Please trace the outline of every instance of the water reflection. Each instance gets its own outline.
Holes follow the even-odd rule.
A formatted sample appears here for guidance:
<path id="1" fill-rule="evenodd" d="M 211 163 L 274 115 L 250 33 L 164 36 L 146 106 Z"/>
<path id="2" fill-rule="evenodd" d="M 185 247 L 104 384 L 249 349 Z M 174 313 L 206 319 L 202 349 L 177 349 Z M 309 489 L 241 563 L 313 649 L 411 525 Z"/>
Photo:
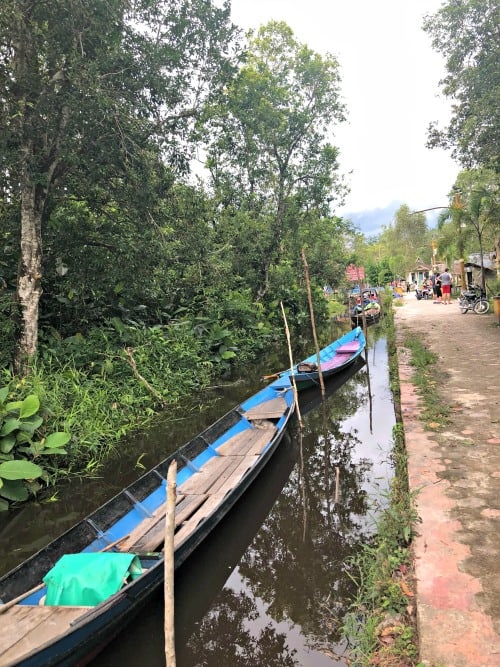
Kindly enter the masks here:
<path id="1" fill-rule="evenodd" d="M 261 476 L 199 552 L 194 554 L 176 576 L 176 629 L 177 659 L 178 667 L 259 665 L 328 667 L 345 664 L 340 656 L 345 644 L 340 629 L 354 586 L 348 575 L 346 562 L 372 534 L 376 506 L 384 503 L 384 491 L 392 474 L 389 454 L 394 413 L 389 385 L 386 340 L 375 327 L 368 331 L 370 380 L 362 363 L 348 370 L 349 380 L 334 378 L 327 383 L 327 398 L 323 405 L 318 389 L 301 393 L 302 433 L 293 428 Z M 0 520 L 0 563 L 4 572 L 69 527 L 142 473 L 134 464 L 142 453 L 147 453 L 142 462 L 148 469 L 260 386 L 259 375 L 287 365 L 279 360 L 263 369 L 258 367 L 244 382 L 215 388 L 202 412 L 194 403 L 187 417 L 185 407 L 158 428 L 124 447 L 121 455 L 100 471 L 102 479 L 82 482 L 74 481 L 55 504 L 33 505 Z M 161 592 L 128 629 L 91 663 L 97 667 L 120 664 L 157 666 L 165 665 L 163 631 L 163 597 Z M 338 496 L 336 500 L 337 469 L 338 473 Z"/>
<path id="2" fill-rule="evenodd" d="M 378 506 L 392 473 L 388 455 L 394 414 L 388 383 L 385 339 L 379 338 L 372 342 L 370 384 L 364 368 L 327 400 L 326 410 L 314 409 L 303 415 L 303 433 L 291 435 L 303 448 L 304 465 L 295 467 L 273 508 L 222 591 L 215 599 L 208 613 L 190 637 L 180 663 L 183 667 L 194 666 L 291 664 L 318 667 L 344 664 L 341 655 L 345 647 L 341 631 L 342 620 L 354 592 L 354 584 L 348 573 L 347 561 L 373 533 L 373 498 Z M 238 638 L 242 628 L 252 632 L 254 649 L 258 643 L 258 660 L 240 661 Z M 228 600 L 238 600 L 245 609 L 251 610 L 243 627 L 240 618 L 228 612 Z M 338 502 L 334 503 L 336 467 L 339 471 L 340 486 Z M 370 402 L 375 416 L 372 424 L 370 417 Z"/>

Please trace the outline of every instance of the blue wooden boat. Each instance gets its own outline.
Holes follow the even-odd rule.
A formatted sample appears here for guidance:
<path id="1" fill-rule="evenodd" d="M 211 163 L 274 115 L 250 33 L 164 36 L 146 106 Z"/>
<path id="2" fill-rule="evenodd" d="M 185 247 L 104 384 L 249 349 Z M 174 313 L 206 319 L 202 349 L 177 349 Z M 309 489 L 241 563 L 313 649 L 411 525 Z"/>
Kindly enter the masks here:
<path id="1" fill-rule="evenodd" d="M 344 370 L 353 363 L 359 357 L 366 346 L 366 340 L 361 327 L 356 327 L 321 350 L 319 354 L 320 369 L 324 380 Z M 288 382 L 293 377 L 299 391 L 308 387 L 320 384 L 317 354 L 313 354 L 296 365 L 293 369 L 282 372 L 279 376 Z"/>
<path id="2" fill-rule="evenodd" d="M 349 302 L 349 312 L 353 326 L 363 326 L 363 321 L 368 325 L 376 323 L 380 320 L 381 312 L 381 306 L 379 294 L 376 288 L 366 288 L 361 291 L 350 295 Z"/>
<path id="3" fill-rule="evenodd" d="M 172 459 L 177 461 L 177 500 L 175 516 L 174 556 L 176 569 L 190 556 L 246 491 L 268 462 L 281 441 L 295 406 L 290 381 L 282 377 L 239 405 L 75 526 L 0 579 L 0 666 L 44 667 L 51 665 L 85 665 L 143 608 L 164 581 L 163 543 L 166 506 L 166 475 Z"/>

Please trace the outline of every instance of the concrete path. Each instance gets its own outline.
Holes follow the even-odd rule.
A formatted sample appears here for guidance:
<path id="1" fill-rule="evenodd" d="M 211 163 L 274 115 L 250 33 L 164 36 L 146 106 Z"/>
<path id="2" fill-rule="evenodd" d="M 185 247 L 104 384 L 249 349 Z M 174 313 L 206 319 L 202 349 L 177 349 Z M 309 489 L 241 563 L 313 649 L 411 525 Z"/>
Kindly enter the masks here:
<path id="1" fill-rule="evenodd" d="M 411 490 L 418 490 L 417 505 L 421 523 L 417 526 L 418 536 L 413 544 L 417 582 L 417 613 L 420 647 L 420 660 L 428 667 L 500 667 L 500 328 L 495 315 L 461 314 L 456 301 L 447 306 L 417 300 L 412 292 L 402 300 L 403 306 L 395 308 L 403 422 L 409 459 L 408 465 Z M 411 381 L 410 351 L 403 345 L 408 336 L 416 337 L 438 356 L 439 394 L 448 407 L 452 423 L 439 433 L 433 432 L 419 418 L 419 398 Z"/>

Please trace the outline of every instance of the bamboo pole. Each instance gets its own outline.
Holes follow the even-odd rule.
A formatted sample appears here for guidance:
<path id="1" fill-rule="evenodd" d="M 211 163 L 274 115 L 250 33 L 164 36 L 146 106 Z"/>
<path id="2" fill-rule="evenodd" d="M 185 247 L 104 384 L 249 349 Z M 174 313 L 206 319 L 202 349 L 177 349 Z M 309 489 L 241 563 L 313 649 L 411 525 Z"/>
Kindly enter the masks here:
<path id="1" fill-rule="evenodd" d="M 291 346 L 290 333 L 285 312 L 284 307 L 282 302 L 280 302 L 287 340 L 288 346 L 289 358 L 291 373 L 290 373 L 293 390 L 295 407 L 296 408 L 299 425 L 300 429 L 302 429 L 302 420 L 299 405 L 297 388 L 295 378 L 293 372 L 294 365 L 293 360 L 293 356 Z"/>
<path id="2" fill-rule="evenodd" d="M 304 249 L 301 251 L 304 268 L 304 271 L 309 305 L 311 324 L 317 359 L 318 372 L 323 400 L 325 396 L 325 389 L 323 376 L 321 368 L 320 351 L 316 331 L 314 313 L 310 284 L 309 271 Z"/>
<path id="3" fill-rule="evenodd" d="M 164 570 L 165 578 L 164 591 L 165 613 L 164 625 L 165 637 L 165 649 L 166 663 L 167 667 L 175 667 L 176 663 L 175 646 L 174 603 L 174 542 L 175 520 L 176 492 L 176 483 L 177 463 L 175 459 L 170 463 L 168 470 L 166 492 L 167 490 L 165 525 L 164 562 Z"/>
<path id="4" fill-rule="evenodd" d="M 297 413 L 297 417 L 299 426 L 299 441 L 300 463 L 299 477 L 301 490 L 303 509 L 303 541 L 305 542 L 308 520 L 305 491 L 304 478 L 304 474 L 303 437 L 303 424 L 299 406 L 298 393 L 293 371 L 294 366 L 291 346 L 290 333 L 284 308 L 283 303 L 280 302 L 287 340 L 291 373 L 291 379 L 294 396 L 294 402 Z"/>

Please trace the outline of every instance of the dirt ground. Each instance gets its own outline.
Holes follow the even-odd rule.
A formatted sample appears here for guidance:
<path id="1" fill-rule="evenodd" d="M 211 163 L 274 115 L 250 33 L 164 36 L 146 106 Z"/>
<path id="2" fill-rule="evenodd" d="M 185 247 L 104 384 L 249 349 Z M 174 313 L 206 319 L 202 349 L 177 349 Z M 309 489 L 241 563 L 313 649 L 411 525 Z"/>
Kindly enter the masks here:
<path id="1" fill-rule="evenodd" d="M 408 467 L 411 490 L 418 491 L 417 506 L 421 521 L 415 543 L 415 555 L 417 586 L 417 614 L 421 662 L 432 667 L 500 667 L 500 327 L 494 314 L 461 314 L 455 298 L 449 306 L 418 299 L 411 293 L 402 299 L 402 306 L 394 308 L 397 335 L 403 423 L 409 459 Z M 408 335 L 417 337 L 438 356 L 437 367 L 440 375 L 439 396 L 449 405 L 451 424 L 439 433 L 430 431 L 419 418 L 419 398 L 411 381 L 410 354 L 404 343 Z"/>

